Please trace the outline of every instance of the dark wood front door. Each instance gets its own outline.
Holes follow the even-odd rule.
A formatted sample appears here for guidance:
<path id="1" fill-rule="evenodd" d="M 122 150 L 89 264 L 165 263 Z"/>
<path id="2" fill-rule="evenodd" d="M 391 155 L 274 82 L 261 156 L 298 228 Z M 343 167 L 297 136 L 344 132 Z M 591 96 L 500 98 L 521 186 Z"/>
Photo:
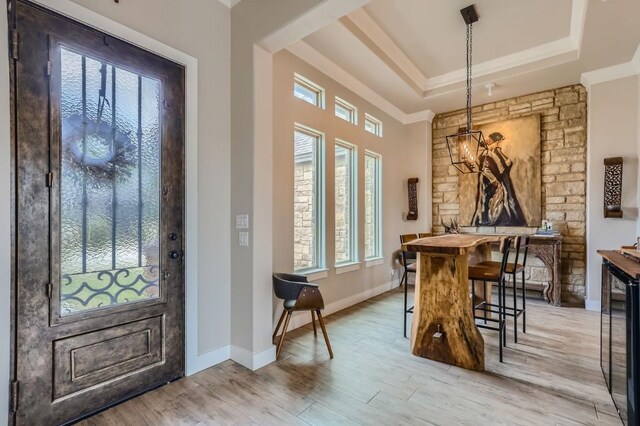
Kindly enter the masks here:
<path id="1" fill-rule="evenodd" d="M 19 424 L 58 424 L 73 420 L 184 375 L 184 274 L 183 251 L 184 169 L 184 68 L 170 61 L 24 1 L 13 2 L 12 63 L 13 156 L 14 272 L 12 420 Z"/>

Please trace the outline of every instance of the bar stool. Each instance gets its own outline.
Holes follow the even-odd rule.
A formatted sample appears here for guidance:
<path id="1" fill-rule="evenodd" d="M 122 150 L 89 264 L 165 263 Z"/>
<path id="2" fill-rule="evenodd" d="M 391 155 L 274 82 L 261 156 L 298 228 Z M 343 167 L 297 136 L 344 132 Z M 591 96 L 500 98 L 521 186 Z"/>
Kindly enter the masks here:
<path id="1" fill-rule="evenodd" d="M 525 270 L 530 240 L 530 236 L 516 236 L 513 240 L 513 252 L 515 252 L 514 263 L 508 262 L 506 266 L 506 274 L 511 276 L 513 285 L 513 292 L 512 296 L 513 306 L 507 306 L 505 301 L 505 306 L 506 316 L 514 318 L 514 342 L 518 343 L 517 319 L 522 316 L 523 333 L 526 333 L 526 299 L 525 276 Z M 522 308 L 518 308 L 517 293 L 517 275 L 521 274 L 522 284 Z M 495 268 L 500 268 L 500 262 L 492 261 L 486 261 L 479 264 Z"/>
<path id="2" fill-rule="evenodd" d="M 500 262 L 482 262 L 468 268 L 468 277 L 472 281 L 471 302 L 475 320 L 483 320 L 483 324 L 475 324 L 479 327 L 499 331 L 499 360 L 503 363 L 503 346 L 506 345 L 506 321 L 505 300 L 506 296 L 505 287 L 505 279 L 510 248 L 512 241 L 512 237 L 505 237 L 500 244 L 500 251 L 502 258 Z M 487 288 L 487 283 L 495 283 L 498 287 L 498 304 L 490 303 L 486 300 L 488 295 Z M 475 294 L 475 285 L 476 281 L 483 281 L 484 300 L 480 303 L 476 303 Z M 488 325 L 487 322 L 496 322 L 497 326 Z M 488 315 L 493 314 L 498 314 L 498 318 L 496 319 Z M 482 316 L 477 315 L 477 311 L 482 311 Z"/>
<path id="3" fill-rule="evenodd" d="M 403 270 L 403 275 L 399 284 L 402 286 L 404 281 L 404 337 L 407 337 L 407 327 L 406 322 L 408 313 L 413 313 L 413 306 L 408 309 L 408 274 L 411 273 L 415 275 L 417 270 L 417 254 L 414 252 L 401 251 L 402 255 L 401 259 Z M 404 234 L 399 236 L 401 244 L 404 244 L 419 238 L 417 234 Z"/>

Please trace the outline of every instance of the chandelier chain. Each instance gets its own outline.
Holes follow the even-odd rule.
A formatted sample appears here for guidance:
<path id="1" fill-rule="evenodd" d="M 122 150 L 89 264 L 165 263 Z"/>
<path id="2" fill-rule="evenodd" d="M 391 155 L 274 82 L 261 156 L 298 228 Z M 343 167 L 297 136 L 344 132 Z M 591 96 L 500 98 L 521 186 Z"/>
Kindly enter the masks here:
<path id="1" fill-rule="evenodd" d="M 466 83 L 467 87 L 466 100 L 466 118 L 467 120 L 466 125 L 467 131 L 471 131 L 471 119 L 472 97 L 471 93 L 472 89 L 472 54 L 473 34 L 472 23 L 467 25 L 466 43 L 467 47 L 466 52 Z"/>

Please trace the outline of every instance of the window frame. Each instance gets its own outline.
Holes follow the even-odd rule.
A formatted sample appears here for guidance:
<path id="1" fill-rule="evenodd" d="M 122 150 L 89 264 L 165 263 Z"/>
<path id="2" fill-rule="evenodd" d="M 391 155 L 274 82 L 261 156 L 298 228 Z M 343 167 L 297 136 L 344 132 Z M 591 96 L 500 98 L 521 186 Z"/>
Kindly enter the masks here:
<path id="1" fill-rule="evenodd" d="M 358 247 L 358 160 L 358 153 L 356 145 L 341 139 L 335 138 L 334 154 L 336 148 L 339 147 L 350 150 L 351 154 L 349 175 L 350 175 L 350 197 L 351 210 L 349 216 L 349 233 L 350 251 L 348 260 L 337 262 L 336 259 L 335 246 L 334 249 L 334 267 L 338 268 L 358 263 L 359 262 Z M 335 199 L 335 173 L 336 169 L 334 156 L 334 242 L 335 244 L 335 234 L 336 230 L 335 221 L 336 214 L 335 210 L 336 206 Z"/>
<path id="2" fill-rule="evenodd" d="M 376 171 L 374 182 L 375 186 L 375 223 L 374 227 L 375 233 L 375 247 L 374 254 L 370 256 L 366 256 L 367 251 L 366 244 L 366 233 L 364 240 L 365 245 L 364 250 L 365 256 L 365 260 L 368 264 L 371 261 L 383 258 L 382 233 L 382 155 L 369 150 L 365 150 L 364 159 L 365 174 L 366 172 L 366 163 L 367 157 L 375 159 Z M 363 187 L 363 191 L 366 190 L 366 178 Z M 378 263 L 372 263 L 371 266 L 372 266 Z M 365 206 L 365 215 L 366 213 L 366 204 Z"/>
<path id="3" fill-rule="evenodd" d="M 358 110 L 356 106 L 337 96 L 335 96 L 334 103 L 334 115 L 337 117 L 354 125 L 358 125 Z M 350 119 L 346 119 L 338 115 L 337 116 L 336 107 L 341 107 L 349 111 L 350 111 Z"/>
<path id="4" fill-rule="evenodd" d="M 371 115 L 367 113 L 365 113 L 364 124 L 365 131 L 382 138 L 383 136 L 383 125 L 382 121 Z M 375 131 L 368 130 L 367 127 L 367 123 L 372 123 L 375 127 Z"/>
<path id="5" fill-rule="evenodd" d="M 321 109 L 325 110 L 325 89 L 321 86 L 309 79 L 297 73 L 294 73 L 294 88 L 293 90 L 294 98 L 315 106 Z M 304 88 L 308 90 L 316 93 L 317 99 L 316 103 L 310 102 L 300 97 L 296 96 L 296 85 L 302 86 Z"/>
<path id="6" fill-rule="evenodd" d="M 314 238 L 314 246 L 316 257 L 313 265 L 307 268 L 296 269 L 294 263 L 294 272 L 302 274 L 313 274 L 313 273 L 326 270 L 326 199 L 325 194 L 326 190 L 325 169 L 325 134 L 313 128 L 295 122 L 294 127 L 293 140 L 295 144 L 295 132 L 303 133 L 316 138 L 316 143 L 314 149 L 315 162 L 314 167 L 314 175 L 316 192 L 314 196 L 317 214 L 315 215 L 314 222 L 315 233 Z M 295 185 L 295 146 L 294 148 L 294 183 Z"/>

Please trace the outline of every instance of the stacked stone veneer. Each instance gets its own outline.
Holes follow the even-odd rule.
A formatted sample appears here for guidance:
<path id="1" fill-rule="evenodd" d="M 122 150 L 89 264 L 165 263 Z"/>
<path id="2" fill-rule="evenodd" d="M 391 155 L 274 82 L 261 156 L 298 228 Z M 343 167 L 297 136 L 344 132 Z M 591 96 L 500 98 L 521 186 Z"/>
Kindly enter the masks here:
<path id="1" fill-rule="evenodd" d="M 584 303 L 585 282 L 586 166 L 587 93 L 583 85 L 575 85 L 486 104 L 473 108 L 473 124 L 477 125 L 539 114 L 541 121 L 542 218 L 553 222 L 553 228 L 563 234 L 562 263 L 562 303 L 573 304 Z M 465 110 L 459 110 L 434 116 L 433 124 L 433 231 L 442 234 L 441 217 L 447 221 L 451 218 L 459 220 L 459 193 L 458 172 L 450 163 L 445 136 L 457 132 L 458 128 L 465 125 Z M 533 258 L 528 260 L 532 266 L 527 270 L 527 282 L 543 284 L 550 279 L 550 274 L 539 260 Z M 520 228 L 465 228 L 465 231 L 513 233 L 528 230 Z"/>
<path id="2" fill-rule="evenodd" d="M 295 270 L 308 268 L 313 266 L 314 244 L 313 234 L 314 226 L 314 169 L 312 159 L 305 161 L 298 161 L 295 163 L 294 196 L 294 266 Z"/>

